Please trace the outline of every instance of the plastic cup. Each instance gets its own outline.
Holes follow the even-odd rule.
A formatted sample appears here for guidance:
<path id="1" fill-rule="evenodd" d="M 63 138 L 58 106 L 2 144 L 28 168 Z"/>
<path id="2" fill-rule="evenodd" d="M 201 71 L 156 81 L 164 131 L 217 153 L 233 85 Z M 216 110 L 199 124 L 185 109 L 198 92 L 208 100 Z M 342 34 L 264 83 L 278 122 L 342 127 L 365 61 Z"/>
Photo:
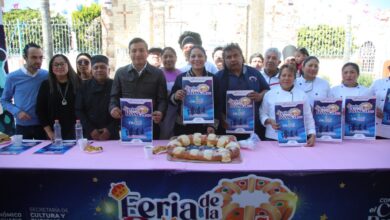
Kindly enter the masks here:
<path id="1" fill-rule="evenodd" d="M 144 146 L 144 150 L 145 158 L 147 159 L 151 159 L 153 154 L 153 146 L 151 145 L 146 145 Z"/>
<path id="2" fill-rule="evenodd" d="M 88 143 L 88 139 L 84 138 L 83 139 L 79 139 L 77 142 L 77 144 L 81 151 L 82 150 L 83 151 L 87 145 Z"/>
<path id="3" fill-rule="evenodd" d="M 13 135 L 11 138 L 13 146 L 18 147 L 22 146 L 23 136 L 24 135 Z"/>

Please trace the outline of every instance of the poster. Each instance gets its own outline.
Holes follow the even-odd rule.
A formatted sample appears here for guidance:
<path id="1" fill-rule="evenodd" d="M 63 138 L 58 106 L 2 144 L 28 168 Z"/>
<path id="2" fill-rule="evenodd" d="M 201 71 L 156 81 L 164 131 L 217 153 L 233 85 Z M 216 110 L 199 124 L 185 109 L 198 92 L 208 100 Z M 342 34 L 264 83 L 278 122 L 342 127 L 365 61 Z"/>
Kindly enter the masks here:
<path id="1" fill-rule="evenodd" d="M 322 100 L 315 100 L 313 110 L 313 117 L 315 122 L 316 132 L 316 141 L 329 141 L 342 142 L 342 99 L 324 99 Z"/>
<path id="2" fill-rule="evenodd" d="M 76 145 L 76 142 L 74 141 L 63 141 L 63 145 L 59 146 L 55 145 L 52 143 L 42 148 L 35 152 L 35 154 L 39 154 L 58 155 L 65 154 L 65 153 Z"/>
<path id="3" fill-rule="evenodd" d="M 22 145 L 20 146 L 16 146 L 13 144 L 12 143 L 1 148 L 0 149 L 0 154 L 5 155 L 16 155 L 21 153 L 41 143 L 42 142 L 22 142 Z"/>
<path id="4" fill-rule="evenodd" d="M 390 89 L 388 89 L 386 94 L 383 110 L 383 115 L 382 124 L 388 126 L 390 126 Z"/>
<path id="5" fill-rule="evenodd" d="M 346 97 L 345 104 L 345 118 L 344 139 L 375 139 L 376 131 L 375 121 L 376 101 L 376 97 L 358 96 L 353 97 Z"/>
<path id="6" fill-rule="evenodd" d="M 134 144 L 151 143 L 153 138 L 153 125 L 152 116 L 153 108 L 152 99 L 137 99 L 121 98 L 120 102 L 122 114 L 121 123 L 121 132 L 120 130 L 121 138 L 121 142 L 128 144 Z"/>
<path id="7" fill-rule="evenodd" d="M 182 87 L 186 94 L 182 107 L 183 123 L 186 124 L 195 124 L 214 123 L 214 114 L 213 91 L 213 81 L 212 77 L 183 77 L 182 82 Z"/>
<path id="8" fill-rule="evenodd" d="M 226 98 L 226 121 L 229 127 L 226 129 L 226 133 L 254 133 L 254 101 L 246 96 L 253 90 L 236 90 L 234 91 L 227 91 Z"/>
<path id="9" fill-rule="evenodd" d="M 280 146 L 301 146 L 307 144 L 307 136 L 305 127 L 303 111 L 303 107 L 304 103 L 302 102 L 286 102 L 284 103 L 276 103 L 275 108 L 275 112 L 276 122 L 280 127 L 278 131 L 278 141 Z"/>

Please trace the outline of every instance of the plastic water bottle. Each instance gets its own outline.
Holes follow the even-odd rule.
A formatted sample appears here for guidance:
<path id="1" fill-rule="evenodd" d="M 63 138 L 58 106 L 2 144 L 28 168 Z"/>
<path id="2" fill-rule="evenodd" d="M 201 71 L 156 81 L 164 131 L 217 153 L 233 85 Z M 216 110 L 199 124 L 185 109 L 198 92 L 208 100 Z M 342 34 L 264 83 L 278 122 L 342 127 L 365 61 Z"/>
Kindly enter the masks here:
<path id="1" fill-rule="evenodd" d="M 61 131 L 61 126 L 59 122 L 59 120 L 55 120 L 55 122 L 53 126 L 54 130 L 54 143 L 53 145 L 57 147 L 59 147 L 63 146 L 63 143 Z"/>
<path id="2" fill-rule="evenodd" d="M 78 143 L 78 140 L 83 139 L 83 130 L 82 125 L 80 121 L 81 120 L 76 120 L 75 129 L 75 135 L 76 143 Z"/>

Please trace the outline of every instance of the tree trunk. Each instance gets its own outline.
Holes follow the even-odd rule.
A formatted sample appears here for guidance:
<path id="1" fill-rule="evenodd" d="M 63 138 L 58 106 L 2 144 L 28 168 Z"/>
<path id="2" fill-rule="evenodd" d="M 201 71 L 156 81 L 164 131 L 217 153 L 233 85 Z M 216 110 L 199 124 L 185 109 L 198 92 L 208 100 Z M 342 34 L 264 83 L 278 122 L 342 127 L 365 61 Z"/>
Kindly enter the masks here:
<path id="1" fill-rule="evenodd" d="M 52 32 L 50 18 L 50 5 L 49 0 L 41 0 L 41 5 L 40 9 L 42 18 L 42 24 L 43 44 L 44 54 L 46 67 L 53 55 L 53 47 Z"/>

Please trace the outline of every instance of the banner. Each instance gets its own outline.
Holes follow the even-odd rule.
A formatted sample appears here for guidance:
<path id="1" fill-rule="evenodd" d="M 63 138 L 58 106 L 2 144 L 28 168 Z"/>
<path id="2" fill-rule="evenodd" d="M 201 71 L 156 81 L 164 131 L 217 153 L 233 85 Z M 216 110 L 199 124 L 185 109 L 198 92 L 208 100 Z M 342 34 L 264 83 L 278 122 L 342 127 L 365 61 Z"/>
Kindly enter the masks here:
<path id="1" fill-rule="evenodd" d="M 244 172 L 204 172 L 128 170 L 0 170 L 0 219 L 43 219 L 47 220 L 80 219 L 109 220 L 115 219 L 132 220 L 158 220 L 179 219 L 183 220 L 262 219 L 387 219 L 390 213 L 388 207 L 390 207 L 389 171 L 323 172 Z"/>
<path id="2" fill-rule="evenodd" d="M 315 121 L 316 133 L 316 141 L 329 141 L 342 142 L 342 99 L 324 99 L 322 100 L 314 100 L 313 117 Z"/>
<path id="3" fill-rule="evenodd" d="M 304 120 L 303 105 L 305 104 L 302 102 L 287 102 L 283 103 L 275 103 L 275 111 L 276 123 L 280 126 L 278 132 L 278 139 L 279 145 L 284 146 L 301 146 L 307 144 L 307 137 Z"/>
<path id="4" fill-rule="evenodd" d="M 376 97 L 356 96 L 354 97 L 346 97 L 345 104 L 345 128 L 344 139 L 375 139 L 376 131 L 375 120 L 376 120 L 375 116 L 376 106 Z"/>
<path id="5" fill-rule="evenodd" d="M 226 96 L 226 121 L 229 127 L 226 129 L 226 133 L 254 133 L 254 101 L 246 96 L 253 90 L 233 90 L 235 91 L 228 90 Z"/>
<path id="6" fill-rule="evenodd" d="M 385 125 L 390 126 L 390 89 L 387 89 L 387 91 L 384 104 L 383 111 L 383 115 L 382 124 Z"/>
<path id="7" fill-rule="evenodd" d="M 212 77 L 183 77 L 182 82 L 182 87 L 186 94 L 182 107 L 183 123 L 186 124 L 195 124 L 214 123 L 214 114 L 213 91 L 213 81 Z"/>
<path id="8" fill-rule="evenodd" d="M 122 114 L 121 123 L 121 143 L 132 144 L 151 143 L 153 138 L 153 127 L 152 116 L 153 108 L 152 99 L 137 99 L 121 98 L 120 102 Z"/>

